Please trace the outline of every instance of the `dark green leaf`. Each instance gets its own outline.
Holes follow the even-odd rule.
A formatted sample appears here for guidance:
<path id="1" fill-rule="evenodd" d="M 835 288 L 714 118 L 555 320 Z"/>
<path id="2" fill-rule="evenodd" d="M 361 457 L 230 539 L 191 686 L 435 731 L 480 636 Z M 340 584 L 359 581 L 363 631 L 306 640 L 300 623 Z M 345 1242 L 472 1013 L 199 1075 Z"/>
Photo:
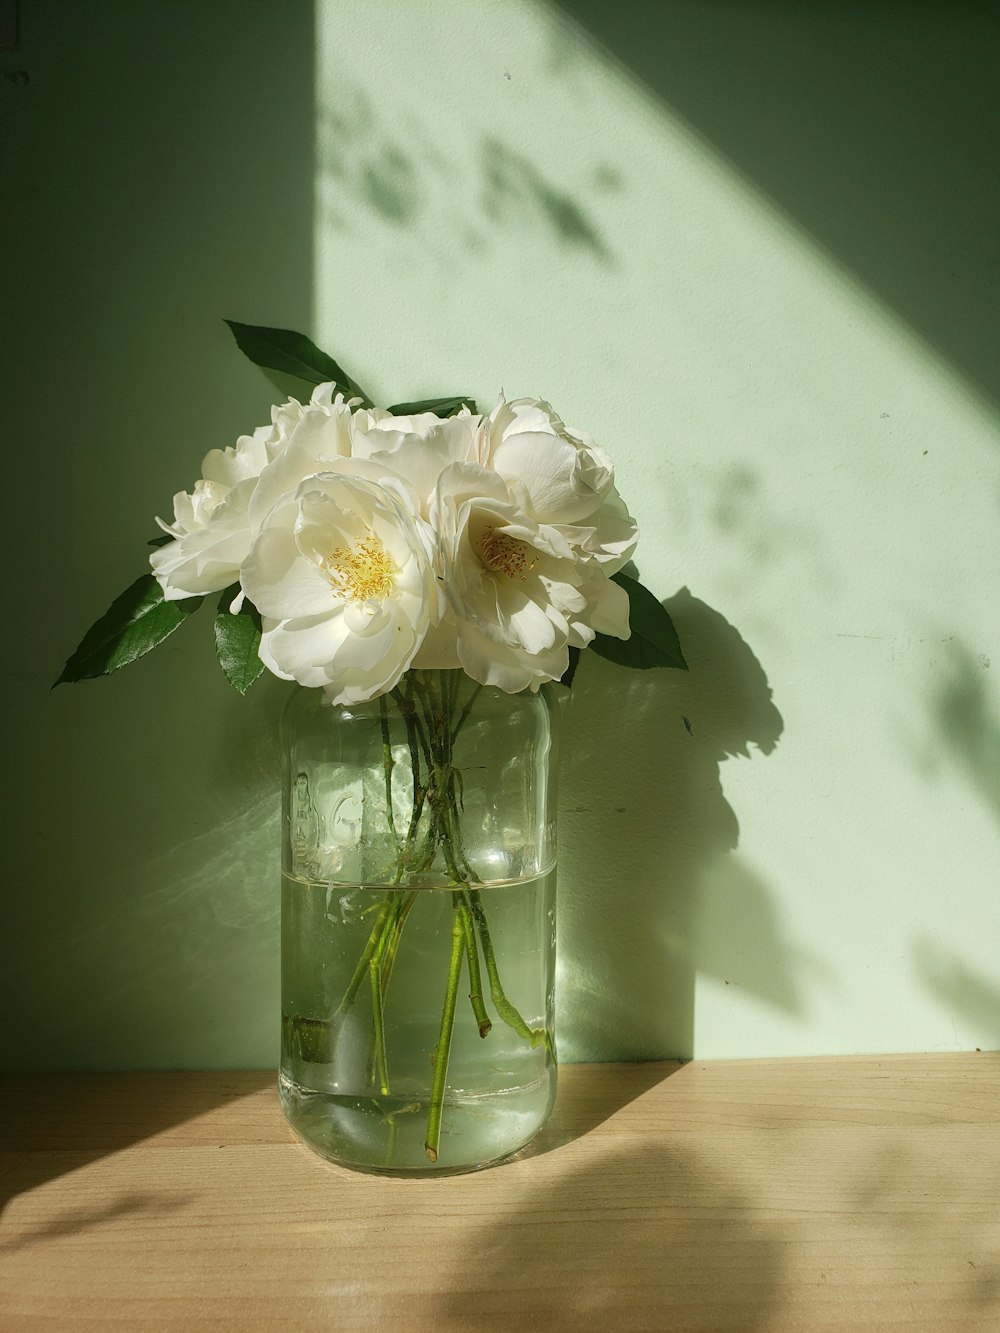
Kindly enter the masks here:
<path id="1" fill-rule="evenodd" d="M 291 376 L 314 385 L 332 381 L 350 397 L 361 397 L 365 406 L 372 407 L 372 401 L 357 384 L 330 356 L 321 350 L 306 336 L 294 331 L 242 324 L 226 320 L 241 351 L 257 366 Z"/>
<path id="2" fill-rule="evenodd" d="M 314 382 L 304 380 L 295 376 L 265 368 L 261 368 L 265 379 L 270 383 L 276 394 L 275 402 L 286 402 L 293 399 L 300 403 L 308 403 L 315 386 Z"/>
<path id="3" fill-rule="evenodd" d="M 581 649 L 572 646 L 568 648 L 569 662 L 567 669 L 560 679 L 558 683 L 570 688 L 579 665 L 581 654 Z"/>
<path id="4" fill-rule="evenodd" d="M 159 584 L 151 574 L 144 574 L 135 581 L 91 628 L 67 662 L 55 684 L 78 681 L 108 674 L 135 661 L 166 639 L 201 603 L 202 597 L 187 598 L 180 601 L 165 601 Z"/>
<path id="5" fill-rule="evenodd" d="M 243 696 L 265 668 L 258 654 L 261 637 L 261 620 L 256 608 L 248 601 L 244 600 L 240 611 L 234 614 L 228 609 L 239 591 L 239 584 L 234 584 L 222 593 L 215 621 L 215 642 L 219 660 L 228 681 Z"/>
<path id="6" fill-rule="evenodd" d="M 422 413 L 432 413 L 442 418 L 454 416 L 464 407 L 468 406 L 473 413 L 477 411 L 474 399 L 467 397 L 449 397 L 451 398 L 430 399 L 393 405 L 388 409 L 391 414 L 401 416 L 410 416 Z"/>
<path id="7" fill-rule="evenodd" d="M 615 582 L 625 589 L 629 597 L 631 637 L 625 640 L 598 634 L 590 647 L 606 658 L 623 666 L 641 669 L 656 667 L 688 669 L 671 617 L 653 594 L 635 579 L 620 572 L 613 576 Z"/>

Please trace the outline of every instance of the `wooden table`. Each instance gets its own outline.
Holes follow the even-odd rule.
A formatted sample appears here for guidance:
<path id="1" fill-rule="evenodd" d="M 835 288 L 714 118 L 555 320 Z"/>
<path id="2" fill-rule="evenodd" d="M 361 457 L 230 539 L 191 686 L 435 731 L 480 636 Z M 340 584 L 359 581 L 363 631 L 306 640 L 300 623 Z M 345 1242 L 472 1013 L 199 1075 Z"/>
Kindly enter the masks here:
<path id="1" fill-rule="evenodd" d="M 280 1115 L 270 1073 L 60 1075 L 8 1078 L 0 1084 L 0 1169 L 6 1204 L 0 1241 L 0 1328 L 7 1330 L 385 1329 L 640 1330 L 1000 1329 L 1000 1053 L 563 1067 L 557 1111 L 542 1137 L 519 1159 L 480 1174 L 433 1180 L 380 1179 L 329 1167 L 293 1141 Z"/>

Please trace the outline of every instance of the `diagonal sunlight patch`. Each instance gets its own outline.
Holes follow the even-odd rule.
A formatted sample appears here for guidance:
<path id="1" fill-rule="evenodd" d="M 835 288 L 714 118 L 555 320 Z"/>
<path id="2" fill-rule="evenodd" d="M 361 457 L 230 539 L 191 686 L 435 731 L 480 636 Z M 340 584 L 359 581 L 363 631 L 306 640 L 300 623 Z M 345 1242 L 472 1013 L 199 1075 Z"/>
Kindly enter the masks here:
<path id="1" fill-rule="evenodd" d="M 987 401 L 871 288 L 554 6 L 522 0 L 487 7 L 446 0 L 432 7 L 323 0 L 317 6 L 316 339 L 386 402 L 462 390 L 491 406 L 497 392 L 546 396 L 568 422 L 581 422 L 616 460 L 618 484 L 639 522 L 641 580 L 665 600 L 683 588 L 740 636 L 757 663 L 751 686 L 781 712 L 782 734 L 728 749 L 723 732 L 745 703 L 738 684 L 719 677 L 714 638 L 692 682 L 647 682 L 640 702 L 658 724 L 639 728 L 612 673 L 585 660 L 579 679 L 589 698 L 574 747 L 590 761 L 563 774 L 560 866 L 561 1020 L 565 1049 L 576 1059 L 688 1054 L 665 1044 L 690 1042 L 699 1056 L 922 1049 L 955 1041 L 950 1021 L 910 968 L 904 925 L 934 933 L 949 917 L 969 923 L 968 965 L 991 986 L 1000 979 L 986 943 L 998 935 L 995 814 L 959 765 L 922 762 L 921 751 L 941 744 L 934 709 L 955 659 L 1000 662 L 995 599 L 1000 580 L 1000 418 Z M 739 865 L 703 900 L 706 875 L 735 848 L 753 883 L 739 906 L 744 956 L 725 934 L 733 917 L 718 907 L 739 885 Z M 565 948 L 587 949 L 586 932 L 599 932 L 600 968 L 566 969 Z M 1000 716 L 997 675 L 983 667 L 976 684 L 984 717 Z M 615 747 L 599 746 L 601 707 L 615 713 Z M 670 823 L 656 816 L 655 793 L 669 790 Z M 662 973 L 676 966 L 684 993 Z"/>

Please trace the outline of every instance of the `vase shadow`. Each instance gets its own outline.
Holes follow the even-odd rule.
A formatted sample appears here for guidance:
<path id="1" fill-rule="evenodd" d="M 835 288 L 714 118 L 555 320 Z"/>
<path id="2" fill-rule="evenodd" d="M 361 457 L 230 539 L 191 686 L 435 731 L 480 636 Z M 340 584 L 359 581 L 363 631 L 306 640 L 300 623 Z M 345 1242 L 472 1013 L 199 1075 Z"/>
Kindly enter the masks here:
<path id="1" fill-rule="evenodd" d="M 586 653 L 572 690 L 562 698 L 565 743 L 560 770 L 559 1023 L 561 1051 L 569 1061 L 686 1059 L 694 1055 L 694 991 L 697 972 L 716 974 L 791 1012 L 799 1010 L 799 952 L 786 941 L 768 884 L 731 859 L 739 837 L 739 822 L 723 791 L 719 769 L 724 759 L 771 753 L 784 729 L 763 669 L 736 629 L 717 612 L 684 589 L 667 602 L 691 670 L 626 671 Z M 741 941 L 726 927 L 737 909 Z M 740 947 L 744 939 L 755 940 L 753 952 Z"/>
<path id="2" fill-rule="evenodd" d="M 616 1064 L 612 1067 L 585 1064 L 563 1065 L 559 1070 L 556 1102 L 550 1118 L 532 1141 L 509 1160 L 519 1161 L 545 1154 L 586 1136 L 628 1105 L 670 1077 L 683 1067 L 683 1061 L 648 1061 Z"/>

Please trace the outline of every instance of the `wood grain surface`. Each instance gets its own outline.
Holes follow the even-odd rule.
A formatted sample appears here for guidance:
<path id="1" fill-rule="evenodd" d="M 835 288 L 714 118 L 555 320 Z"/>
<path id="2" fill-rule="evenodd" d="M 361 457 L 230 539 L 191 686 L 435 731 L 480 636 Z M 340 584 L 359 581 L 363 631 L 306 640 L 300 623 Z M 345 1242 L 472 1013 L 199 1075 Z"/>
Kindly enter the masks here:
<path id="1" fill-rule="evenodd" d="M 280 1116 L 272 1075 L 259 1073 L 161 1073 L 11 1077 L 0 1081 L 0 1178 L 5 1204 L 0 1231 L 0 1325 L 4 1330 L 423 1329 L 517 1330 L 856 1329 L 997 1330 L 1000 1324 L 1000 1053 L 563 1067 L 555 1116 L 541 1137 L 517 1159 L 479 1174 L 431 1180 L 383 1179 L 329 1167 L 295 1142 Z"/>

